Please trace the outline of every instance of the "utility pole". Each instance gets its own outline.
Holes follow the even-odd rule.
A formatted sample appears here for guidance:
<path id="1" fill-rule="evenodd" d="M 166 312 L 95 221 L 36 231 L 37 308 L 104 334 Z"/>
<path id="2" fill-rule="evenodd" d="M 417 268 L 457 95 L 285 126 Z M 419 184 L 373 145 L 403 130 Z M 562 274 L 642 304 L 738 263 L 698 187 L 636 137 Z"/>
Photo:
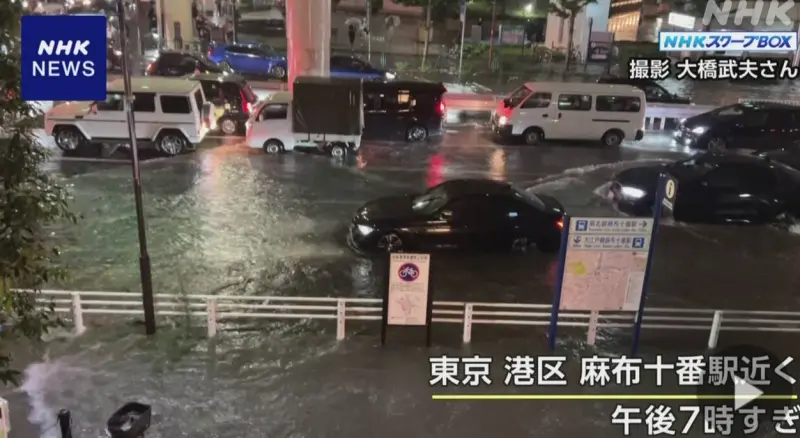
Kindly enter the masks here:
<path id="1" fill-rule="evenodd" d="M 238 9 L 237 4 L 238 0 L 232 0 L 232 35 L 233 43 L 238 43 L 238 33 L 237 29 L 238 25 Z"/>
<path id="2" fill-rule="evenodd" d="M 431 26 L 431 9 L 432 7 L 431 0 L 427 0 L 425 26 L 424 44 L 422 60 L 422 67 L 425 68 L 429 47 L 430 36 Z"/>
<path id="3" fill-rule="evenodd" d="M 490 33 L 490 37 L 489 60 L 489 68 L 491 69 L 492 62 L 493 58 L 493 52 L 495 40 L 496 15 L 496 0 L 492 0 L 492 15 Z"/>
<path id="4" fill-rule="evenodd" d="M 367 39 L 367 51 L 368 49 L 367 58 L 368 62 L 371 61 L 371 38 L 370 29 L 372 10 L 372 0 L 366 0 L 366 6 L 365 35 Z"/>
<path id="5" fill-rule="evenodd" d="M 120 31 L 122 58 L 122 64 L 125 95 L 124 99 L 130 142 L 130 147 L 132 158 L 132 172 L 137 219 L 140 254 L 139 258 L 143 308 L 144 312 L 146 335 L 153 335 L 156 331 L 153 290 L 150 260 L 147 247 L 145 219 L 144 215 L 141 183 L 133 108 L 134 100 L 131 83 L 131 75 L 128 43 L 125 0 L 117 0 L 117 5 L 120 26 L 126 27 Z"/>

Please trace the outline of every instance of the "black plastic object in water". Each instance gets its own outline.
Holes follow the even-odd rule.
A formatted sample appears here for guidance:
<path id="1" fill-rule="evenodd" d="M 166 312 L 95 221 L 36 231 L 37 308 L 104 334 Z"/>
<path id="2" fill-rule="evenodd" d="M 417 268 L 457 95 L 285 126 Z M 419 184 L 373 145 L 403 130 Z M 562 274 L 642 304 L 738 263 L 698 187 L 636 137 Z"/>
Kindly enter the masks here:
<path id="1" fill-rule="evenodd" d="M 151 421 L 151 406 L 135 402 L 131 402 L 126 404 L 114 413 L 107 421 L 107 429 L 108 433 L 111 438 L 139 438 L 144 437 L 145 432 L 149 429 Z"/>
<path id="2" fill-rule="evenodd" d="M 62 409 L 57 413 L 57 419 L 59 427 L 61 434 L 61 438 L 73 438 L 72 431 L 71 418 L 71 414 L 68 410 Z"/>

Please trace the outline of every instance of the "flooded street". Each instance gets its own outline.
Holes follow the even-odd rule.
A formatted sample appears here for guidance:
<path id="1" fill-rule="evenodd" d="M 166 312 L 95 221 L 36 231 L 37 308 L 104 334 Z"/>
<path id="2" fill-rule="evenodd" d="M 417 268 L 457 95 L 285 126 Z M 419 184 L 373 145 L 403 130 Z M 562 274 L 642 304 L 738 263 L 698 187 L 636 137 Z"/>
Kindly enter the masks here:
<path id="1" fill-rule="evenodd" d="M 472 345 L 460 346 L 460 326 L 437 328 L 432 351 L 420 347 L 422 338 L 409 331 L 391 332 L 386 349 L 378 347 L 378 324 L 348 325 L 349 340 L 336 343 L 333 326 L 311 322 L 248 323 L 226 328 L 215 342 L 206 342 L 203 322 L 159 321 L 165 326 L 153 341 L 142 338 L 140 326 L 97 319 L 84 336 L 53 342 L 46 361 L 29 368 L 23 392 L 11 394 L 13 437 L 54 436 L 52 413 L 63 407 L 73 410 L 77 437 L 97 437 L 107 417 L 122 403 L 133 399 L 153 404 L 156 418 L 149 438 L 349 437 L 388 436 L 482 437 L 492 433 L 529 437 L 583 436 L 590 426 L 597 437 L 621 437 L 621 429 L 609 423 L 614 402 L 431 402 L 428 355 L 492 355 L 499 376 L 489 392 L 527 392 L 502 385 L 502 358 L 510 354 L 545 354 L 546 344 L 542 328 L 476 328 Z M 154 283 L 157 293 L 362 297 L 380 297 L 384 263 L 355 255 L 345 245 L 346 227 L 357 207 L 374 197 L 420 191 L 451 178 L 494 178 L 557 197 L 572 216 L 618 216 L 603 196 L 603 187 L 614 173 L 626 167 L 680 158 L 685 153 L 670 148 L 668 139 L 653 134 L 643 142 L 611 150 L 595 145 L 500 146 L 493 143 L 484 128 L 452 128 L 441 140 L 421 145 L 367 143 L 357 157 L 341 162 L 303 152 L 271 157 L 228 140 L 182 157 L 144 161 L 141 171 Z M 648 305 L 683 308 L 793 310 L 800 308 L 800 235 L 770 227 L 727 227 L 674 224 L 662 228 L 655 252 Z M 84 217 L 77 226 L 57 230 L 66 240 L 63 262 L 70 280 L 53 288 L 76 290 L 139 291 L 138 246 L 130 168 L 126 163 L 55 160 L 48 169 L 70 186 L 75 197 L 74 210 Z M 524 254 L 435 254 L 435 300 L 515 302 L 545 304 L 552 302 L 556 257 L 532 251 Z M 669 331 L 644 331 L 645 355 L 702 352 L 707 333 Z M 602 331 L 597 348 L 603 354 L 627 354 L 631 330 Z M 558 350 L 571 358 L 587 351 L 584 331 L 563 329 Z M 783 354 L 800 351 L 792 336 L 776 334 L 761 343 Z M 755 336 L 724 332 L 720 343 L 762 341 Z M 588 389 L 570 384 L 564 391 L 581 392 Z M 569 373 L 577 380 L 578 368 L 572 364 Z"/>

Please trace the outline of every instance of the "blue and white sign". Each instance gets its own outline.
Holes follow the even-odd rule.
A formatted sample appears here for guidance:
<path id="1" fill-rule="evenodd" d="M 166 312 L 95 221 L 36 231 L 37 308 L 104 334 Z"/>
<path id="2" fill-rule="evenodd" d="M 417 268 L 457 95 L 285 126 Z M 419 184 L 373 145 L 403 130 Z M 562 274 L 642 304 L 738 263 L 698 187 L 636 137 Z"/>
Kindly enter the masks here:
<path id="1" fill-rule="evenodd" d="M 21 33 L 22 37 L 21 46 L 21 93 L 24 100 L 63 101 L 81 100 L 86 101 L 106 100 L 107 27 L 105 15 L 75 15 L 29 16 L 22 16 Z"/>
<path id="2" fill-rule="evenodd" d="M 634 310 L 638 309 L 643 290 L 654 223 L 654 218 L 630 218 L 577 217 L 571 218 L 564 256 L 559 308 L 563 310 Z"/>

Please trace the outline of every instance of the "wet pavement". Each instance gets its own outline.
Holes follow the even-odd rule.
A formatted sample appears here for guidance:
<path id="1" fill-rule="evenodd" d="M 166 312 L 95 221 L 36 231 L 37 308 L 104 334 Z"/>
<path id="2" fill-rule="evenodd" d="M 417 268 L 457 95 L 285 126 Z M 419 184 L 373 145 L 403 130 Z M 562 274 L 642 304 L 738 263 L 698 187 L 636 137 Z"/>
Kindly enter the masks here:
<path id="1" fill-rule="evenodd" d="M 523 436 L 577 436 L 591 426 L 598 436 L 620 436 L 620 430 L 609 425 L 613 402 L 430 402 L 428 354 L 544 354 L 544 332 L 540 329 L 476 329 L 471 347 L 460 348 L 459 327 L 437 330 L 433 351 L 417 348 L 422 337 L 409 333 L 391 334 L 388 348 L 377 349 L 378 324 L 352 325 L 347 342 L 335 343 L 332 327 L 309 322 L 259 324 L 225 332 L 213 346 L 204 342 L 202 325 L 163 330 L 152 343 L 136 335 L 142 328 L 105 322 L 103 330 L 91 329 L 85 336 L 52 344 L 48 362 L 30 367 L 26 393 L 12 395 L 12 406 L 35 400 L 34 414 L 48 418 L 34 423 L 51 426 L 51 409 L 72 408 L 83 437 L 95 437 L 115 406 L 132 397 L 153 403 L 159 416 L 152 437 L 280 437 L 452 436 L 481 437 L 493 432 Z M 667 139 L 651 135 L 648 141 L 611 150 L 594 145 L 501 146 L 493 143 L 483 129 L 464 127 L 450 130 L 441 141 L 420 145 L 366 144 L 358 157 L 340 163 L 320 155 L 294 153 L 272 157 L 228 139 L 179 157 L 144 161 L 141 169 L 155 289 L 162 293 L 225 293 L 258 295 L 379 297 L 384 264 L 354 255 L 344 244 L 346 226 L 358 206 L 375 197 L 423 190 L 446 179 L 473 177 L 499 178 L 558 198 L 572 215 L 618 215 L 600 194 L 613 173 L 625 167 L 681 157 L 683 152 L 669 149 Z M 789 231 L 766 227 L 720 227 L 673 224 L 663 228 L 656 249 L 648 305 L 668 307 L 785 310 L 799 308 L 800 237 Z M 130 168 L 126 162 L 95 162 L 56 158 L 47 166 L 75 193 L 74 209 L 84 217 L 78 225 L 55 230 L 66 240 L 63 263 L 71 274 L 69 281 L 53 287 L 78 290 L 138 291 L 138 250 Z M 556 258 L 533 251 L 525 254 L 435 254 L 434 289 L 438 300 L 550 303 Z M 654 331 L 645 334 L 645 352 L 683 353 L 702 351 L 706 334 Z M 608 354 L 627 352 L 629 329 L 602 332 L 598 348 Z M 560 349 L 571 357 L 584 350 L 582 332 L 565 329 Z M 798 352 L 796 339 L 777 334 L 766 341 L 779 352 Z M 725 332 L 722 342 L 755 340 L 743 335 Z"/>

